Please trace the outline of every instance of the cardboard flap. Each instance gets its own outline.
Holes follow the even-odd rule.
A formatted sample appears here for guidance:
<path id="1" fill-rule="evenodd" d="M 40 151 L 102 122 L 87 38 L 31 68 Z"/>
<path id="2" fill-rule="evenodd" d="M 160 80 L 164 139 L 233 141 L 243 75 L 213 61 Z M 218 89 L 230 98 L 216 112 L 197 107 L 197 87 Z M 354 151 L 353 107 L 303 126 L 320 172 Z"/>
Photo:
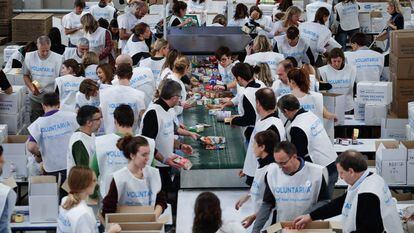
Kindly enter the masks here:
<path id="1" fill-rule="evenodd" d="M 382 18 L 383 17 L 382 12 L 378 11 L 371 11 L 370 14 L 371 18 Z"/>
<path id="2" fill-rule="evenodd" d="M 57 183 L 56 181 L 56 177 L 54 176 L 31 176 L 29 179 L 29 183 L 32 184 L 51 183 Z"/>
<path id="3" fill-rule="evenodd" d="M 167 224 L 170 220 L 170 216 L 168 215 L 166 216 L 160 217 L 157 221 L 158 223 Z"/>
<path id="4" fill-rule="evenodd" d="M 13 189 L 18 186 L 17 185 L 17 184 L 13 177 L 11 177 L 7 178 L 2 180 L 4 181 L 0 182 L 7 186 Z"/>
<path id="5" fill-rule="evenodd" d="M 27 135 L 10 135 L 6 138 L 5 143 L 24 143 L 28 140 L 29 136 Z"/>
<path id="6" fill-rule="evenodd" d="M 380 141 L 375 141 L 376 151 L 381 146 L 379 145 L 383 145 L 384 148 L 389 149 L 398 149 L 399 147 L 399 142 L 397 141 L 384 141 L 378 140 Z"/>
<path id="7" fill-rule="evenodd" d="M 159 230 L 163 229 L 164 224 L 153 222 L 144 222 L 142 223 L 120 223 L 121 229 L 125 231 L 146 230 Z"/>
<path id="8" fill-rule="evenodd" d="M 305 229 L 301 230 L 290 229 L 288 228 L 292 228 L 293 222 L 279 222 L 271 226 L 266 229 L 266 233 L 276 233 L 282 230 L 284 230 L 281 232 L 287 232 L 291 233 L 296 232 L 319 232 L 317 233 L 326 232 L 333 232 L 334 228 L 336 230 L 341 230 L 342 228 L 341 223 L 339 222 L 323 221 L 314 221 L 308 224 L 307 224 Z"/>
<path id="9" fill-rule="evenodd" d="M 335 97 L 343 95 L 343 94 L 334 93 L 326 92 L 319 92 L 324 96 Z"/>
<path id="10" fill-rule="evenodd" d="M 109 214 L 105 215 L 107 224 L 108 223 L 122 223 L 124 222 L 129 223 L 136 222 L 134 223 L 145 222 L 155 222 L 156 220 L 155 214 L 150 214 L 140 213 L 136 214 L 128 213 L 129 214 L 121 213 L 115 213 L 113 214 Z"/>
<path id="11" fill-rule="evenodd" d="M 118 206 L 116 212 L 119 213 L 154 213 L 154 207 L 148 206 Z"/>
<path id="12" fill-rule="evenodd" d="M 414 149 L 414 141 L 401 141 L 402 144 L 408 149 Z"/>
<path id="13" fill-rule="evenodd" d="M 275 233 L 281 230 L 282 228 L 282 227 L 281 223 L 277 222 L 279 223 L 276 223 L 272 225 L 267 228 L 266 229 L 266 233 Z"/>

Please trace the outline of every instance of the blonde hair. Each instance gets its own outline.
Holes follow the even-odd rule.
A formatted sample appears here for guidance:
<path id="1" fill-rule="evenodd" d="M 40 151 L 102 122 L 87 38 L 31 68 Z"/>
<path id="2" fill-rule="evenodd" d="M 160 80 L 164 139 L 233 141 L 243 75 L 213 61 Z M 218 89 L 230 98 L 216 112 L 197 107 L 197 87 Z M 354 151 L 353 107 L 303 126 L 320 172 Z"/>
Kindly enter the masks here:
<path id="1" fill-rule="evenodd" d="M 91 168 L 84 166 L 75 166 L 70 170 L 68 180 L 68 184 L 70 191 L 65 202 L 65 203 L 61 204 L 64 209 L 69 210 L 81 202 L 81 199 L 79 195 L 81 193 L 91 185 L 94 181 L 93 171 Z"/>
<path id="2" fill-rule="evenodd" d="M 296 6 L 290 6 L 287 10 L 283 18 L 282 17 L 283 23 L 283 27 L 284 27 L 293 26 L 289 24 L 293 23 L 292 22 L 292 16 L 298 14 L 300 15 L 302 12 L 302 10 Z"/>
<path id="3" fill-rule="evenodd" d="M 180 74 L 184 74 L 186 69 L 189 67 L 190 63 L 187 57 L 183 55 L 181 55 L 177 57 L 177 58 L 174 62 L 173 71 Z"/>
<path id="4" fill-rule="evenodd" d="M 84 67 L 86 67 L 90 65 L 94 64 L 98 65 L 99 63 L 99 58 L 96 53 L 90 51 L 85 53 L 82 59 L 82 65 L 83 63 Z"/>
<path id="5" fill-rule="evenodd" d="M 402 14 L 402 10 L 399 0 L 388 0 L 388 4 L 392 5 L 397 13 Z"/>
<path id="6" fill-rule="evenodd" d="M 151 55 L 153 56 L 162 49 L 168 46 L 168 41 L 164 40 L 166 39 L 161 38 L 157 40 L 152 44 L 151 49 Z"/>
<path id="7" fill-rule="evenodd" d="M 261 81 L 267 86 L 265 87 L 271 87 L 273 83 L 273 79 L 269 65 L 266 63 L 258 63 L 253 69 L 256 78 Z"/>
<path id="8" fill-rule="evenodd" d="M 83 27 L 83 30 L 87 33 L 91 34 L 95 32 L 99 26 L 99 24 L 89 12 L 81 17 L 81 23 Z"/>
<path id="9" fill-rule="evenodd" d="M 265 52 L 272 51 L 273 48 L 268 39 L 265 35 L 259 35 L 254 39 L 253 46 L 253 51 L 256 52 Z"/>

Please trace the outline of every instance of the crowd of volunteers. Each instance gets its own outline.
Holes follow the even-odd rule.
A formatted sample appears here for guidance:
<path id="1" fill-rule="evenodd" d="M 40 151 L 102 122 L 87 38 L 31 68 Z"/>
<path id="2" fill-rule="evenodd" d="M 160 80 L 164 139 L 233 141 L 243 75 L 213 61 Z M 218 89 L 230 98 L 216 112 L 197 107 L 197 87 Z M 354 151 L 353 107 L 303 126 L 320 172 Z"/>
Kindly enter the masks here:
<path id="1" fill-rule="evenodd" d="M 243 166 L 238 174 L 250 188 L 234 205 L 238 211 L 250 198 L 254 205 L 254 211 L 241 222 L 224 222 L 219 197 L 211 192 L 204 192 L 199 195 L 194 206 L 193 233 L 215 233 L 245 232 L 250 226 L 253 232 L 260 232 L 272 223 L 283 221 L 293 221 L 293 228 L 302 229 L 309 222 L 342 215 L 343 232 L 403 233 L 395 202 L 385 181 L 378 175 L 368 171 L 366 162 L 361 152 L 348 150 L 338 156 L 324 126 L 324 120 L 336 121 L 338 116 L 326 109 L 320 90 L 345 95 L 345 113 L 353 113 L 357 82 L 365 81 L 379 81 L 384 79 L 383 70 L 386 56 L 377 49 L 371 50 L 367 36 L 361 32 L 358 17 L 359 6 L 355 0 L 345 0 L 339 3 L 311 2 L 303 10 L 288 0 L 282 0 L 278 5 L 276 14 L 271 17 L 265 16 L 259 6 L 247 7 L 241 2 L 234 7 L 234 16 L 228 19 L 223 15 L 216 15 L 212 26 L 251 28 L 252 41 L 242 53 L 219 45 L 210 60 L 216 67 L 220 77 L 213 90 L 217 92 L 230 92 L 234 97 L 222 99 L 218 107 L 224 109 L 235 107 L 239 113 L 229 120 L 231 126 L 242 130 L 246 152 Z M 22 68 L 24 82 L 29 91 L 31 111 L 27 148 L 34 158 L 33 166 L 39 166 L 37 175 L 52 175 L 67 183 L 71 192 L 61 191 L 57 232 L 121 232 L 121 227 L 116 224 L 98 228 L 96 219 L 115 212 L 119 206 L 152 206 L 156 217 L 160 216 L 171 202 L 170 194 L 178 192 L 176 184 L 183 164 L 177 162 L 177 158 L 194 156 L 192 147 L 183 141 L 199 139 L 200 135 L 190 131 L 183 117 L 189 109 L 199 107 L 194 104 L 194 88 L 204 84 L 192 76 L 193 63 L 159 34 L 152 31 L 149 25 L 142 20 L 148 13 L 148 4 L 139 0 L 124 2 L 125 9 L 116 9 L 111 0 L 101 0 L 86 13 L 84 0 L 75 0 L 73 11 L 62 18 L 63 33 L 69 38 L 67 47 L 61 44 L 60 32 L 56 28 L 15 52 L 4 68 Z M 205 11 L 211 3 L 207 0 L 191 0 L 187 2 L 174 0 L 168 4 L 167 27 L 189 27 L 198 25 L 186 14 Z M 13 190 L 0 183 L 0 232 L 7 232 L 16 197 Z M 404 21 L 398 0 L 389 0 L 387 10 L 391 18 L 381 34 L 389 40 L 390 31 L 404 28 Z M 334 187 L 340 176 L 349 186 L 344 195 L 334 198 Z M 0 88 L 7 93 L 13 92 L 4 72 L 0 70 Z M 97 217 L 87 202 L 88 198 L 98 200 L 100 209 Z M 3 150 L 0 146 L 0 174 L 4 163 Z"/>

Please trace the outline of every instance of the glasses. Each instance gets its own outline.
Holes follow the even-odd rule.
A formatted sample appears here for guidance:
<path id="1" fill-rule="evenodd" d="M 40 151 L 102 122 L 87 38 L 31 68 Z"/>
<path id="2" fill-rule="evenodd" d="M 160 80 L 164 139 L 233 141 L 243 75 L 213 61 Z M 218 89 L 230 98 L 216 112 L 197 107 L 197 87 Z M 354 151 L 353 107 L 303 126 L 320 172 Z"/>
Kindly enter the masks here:
<path id="1" fill-rule="evenodd" d="M 278 164 L 280 166 L 284 166 L 291 160 L 293 156 L 291 157 L 287 160 L 283 162 L 279 162 L 275 161 L 277 165 Z"/>

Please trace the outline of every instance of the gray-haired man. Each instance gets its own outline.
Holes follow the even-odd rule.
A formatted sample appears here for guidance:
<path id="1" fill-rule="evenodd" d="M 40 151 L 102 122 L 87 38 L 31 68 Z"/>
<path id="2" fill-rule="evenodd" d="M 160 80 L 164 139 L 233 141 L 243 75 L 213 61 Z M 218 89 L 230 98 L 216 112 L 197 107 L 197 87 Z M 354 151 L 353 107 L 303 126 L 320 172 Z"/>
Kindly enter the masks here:
<path id="1" fill-rule="evenodd" d="M 30 121 L 32 122 L 44 114 L 41 103 L 43 93 L 48 92 L 54 92 L 55 78 L 59 77 L 62 60 L 62 56 L 50 50 L 51 42 L 49 36 L 40 36 L 37 40 L 37 46 L 38 50 L 27 53 L 24 61 L 23 72 L 24 81 L 29 91 L 29 95 L 31 106 Z"/>
<path id="2" fill-rule="evenodd" d="M 75 60 L 79 63 L 81 63 L 84 54 L 89 51 L 89 41 L 87 38 L 81 37 L 83 38 L 78 39 L 78 43 L 76 47 L 67 47 L 66 46 L 65 51 L 63 54 L 63 61 L 70 59 L 74 59 Z"/>

